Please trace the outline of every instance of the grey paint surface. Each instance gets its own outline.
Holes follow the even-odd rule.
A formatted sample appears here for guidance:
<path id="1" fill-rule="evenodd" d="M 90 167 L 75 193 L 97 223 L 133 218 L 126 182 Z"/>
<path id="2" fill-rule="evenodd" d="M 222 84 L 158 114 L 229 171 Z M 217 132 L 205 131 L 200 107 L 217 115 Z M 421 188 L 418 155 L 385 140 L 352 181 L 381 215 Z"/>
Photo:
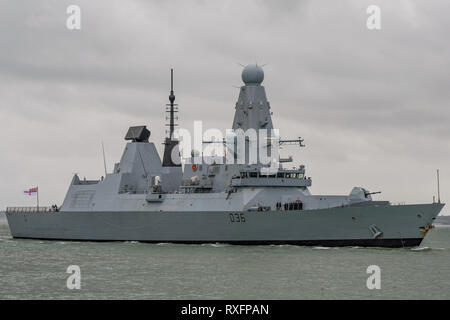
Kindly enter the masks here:
<path id="1" fill-rule="evenodd" d="M 316 210 L 269 212 L 243 212 L 245 222 L 232 222 L 229 216 L 240 212 L 70 212 L 28 213 L 6 213 L 13 237 L 25 238 L 87 240 L 123 240 L 146 241 L 214 242 L 265 241 L 271 243 L 310 240 L 370 240 L 374 239 L 369 227 L 375 224 L 383 233 L 382 239 L 422 239 L 424 235 L 420 228 L 431 224 L 444 204 L 429 204 L 423 205 L 373 206 L 339 208 Z"/>

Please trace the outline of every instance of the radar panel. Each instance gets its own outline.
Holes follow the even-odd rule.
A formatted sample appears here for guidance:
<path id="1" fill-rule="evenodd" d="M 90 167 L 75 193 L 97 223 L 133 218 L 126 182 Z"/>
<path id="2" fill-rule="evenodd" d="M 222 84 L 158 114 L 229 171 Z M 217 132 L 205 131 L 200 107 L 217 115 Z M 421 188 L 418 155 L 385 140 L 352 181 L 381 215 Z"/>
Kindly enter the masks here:
<path id="1" fill-rule="evenodd" d="M 150 136 L 150 131 L 145 127 L 147 126 L 134 126 L 129 128 L 127 133 L 125 137 L 125 140 L 130 140 L 133 142 L 148 142 L 148 140 Z"/>

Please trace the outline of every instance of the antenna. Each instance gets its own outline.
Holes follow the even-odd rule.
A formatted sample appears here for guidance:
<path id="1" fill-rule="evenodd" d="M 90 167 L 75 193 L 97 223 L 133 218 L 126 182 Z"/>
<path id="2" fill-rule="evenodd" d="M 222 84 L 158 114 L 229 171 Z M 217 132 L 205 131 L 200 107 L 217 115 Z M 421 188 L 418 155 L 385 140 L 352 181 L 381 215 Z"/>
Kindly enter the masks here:
<path id="1" fill-rule="evenodd" d="M 178 111 L 177 108 L 177 104 L 174 104 L 175 98 L 173 87 L 173 68 L 171 68 L 171 88 L 169 98 L 170 103 L 165 106 L 169 107 L 170 108 L 166 108 L 166 112 L 170 113 L 169 114 L 169 124 L 165 124 L 170 127 L 169 128 L 169 132 L 170 134 L 169 138 L 171 139 L 173 135 L 174 131 L 174 127 L 176 126 L 174 113 Z"/>
<path id="2" fill-rule="evenodd" d="M 37 212 L 39 212 L 39 188 L 40 187 L 36 186 L 37 194 Z"/>
<path id="3" fill-rule="evenodd" d="M 437 180 L 438 196 L 438 203 L 441 203 L 440 198 L 440 191 L 439 176 L 439 169 L 437 169 Z"/>
<path id="4" fill-rule="evenodd" d="M 171 93 L 173 96 L 173 68 L 171 68 Z M 173 102 L 172 99 L 171 102 Z"/>
<path id="5" fill-rule="evenodd" d="M 104 169 L 105 173 L 105 177 L 106 179 L 107 171 L 106 162 L 105 155 L 104 144 L 102 140 L 102 147 L 103 155 Z"/>
<path id="6" fill-rule="evenodd" d="M 169 99 L 170 104 L 166 104 L 166 112 L 169 113 L 169 117 L 165 117 L 169 119 L 169 123 L 166 123 L 166 126 L 169 126 L 169 136 L 165 138 L 164 145 L 165 145 L 163 159 L 163 166 L 168 167 L 181 166 L 181 164 L 175 164 L 172 158 L 172 151 L 176 148 L 178 144 L 178 140 L 174 136 L 174 132 L 176 124 L 174 120 L 178 120 L 178 117 L 175 117 L 175 112 L 178 112 L 178 105 L 174 103 L 175 99 L 173 84 L 173 70 L 171 67 L 171 85 Z"/>

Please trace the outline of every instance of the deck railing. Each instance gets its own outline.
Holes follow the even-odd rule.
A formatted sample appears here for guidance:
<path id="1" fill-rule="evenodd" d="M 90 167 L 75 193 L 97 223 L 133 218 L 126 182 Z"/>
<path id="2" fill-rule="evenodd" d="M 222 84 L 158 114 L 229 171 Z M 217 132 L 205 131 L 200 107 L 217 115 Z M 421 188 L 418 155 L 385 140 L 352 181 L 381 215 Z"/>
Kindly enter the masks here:
<path id="1" fill-rule="evenodd" d="M 6 212 L 7 213 L 30 213 L 49 212 L 56 212 L 55 208 L 49 207 L 7 207 Z"/>

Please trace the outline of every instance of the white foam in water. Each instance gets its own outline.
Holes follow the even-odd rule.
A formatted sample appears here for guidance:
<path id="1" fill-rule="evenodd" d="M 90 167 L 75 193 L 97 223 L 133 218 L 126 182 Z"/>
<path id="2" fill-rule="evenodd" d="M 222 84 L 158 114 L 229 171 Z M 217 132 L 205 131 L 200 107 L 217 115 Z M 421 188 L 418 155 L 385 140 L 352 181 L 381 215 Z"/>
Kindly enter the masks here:
<path id="1" fill-rule="evenodd" d="M 432 247 L 423 246 L 425 247 L 417 247 L 411 248 L 411 251 L 421 251 L 438 250 L 445 250 L 445 248 L 436 247 L 435 249 L 435 247 L 431 248 Z"/>
<path id="2" fill-rule="evenodd" d="M 200 246 L 215 247 L 223 247 L 228 245 L 224 243 L 202 243 L 204 244 L 200 244 Z"/>
<path id="3" fill-rule="evenodd" d="M 287 244 L 272 244 L 268 246 L 273 247 L 282 248 L 287 247 L 300 247 L 302 246 L 298 246 Z"/>
<path id="4" fill-rule="evenodd" d="M 220 243 L 213 243 L 208 245 L 211 245 L 209 246 L 216 247 L 226 247 L 227 245 L 228 244 Z"/>
<path id="5" fill-rule="evenodd" d="M 426 247 L 419 247 L 411 248 L 411 251 L 426 251 L 431 250 L 431 248 L 429 247 L 424 246 Z"/>

